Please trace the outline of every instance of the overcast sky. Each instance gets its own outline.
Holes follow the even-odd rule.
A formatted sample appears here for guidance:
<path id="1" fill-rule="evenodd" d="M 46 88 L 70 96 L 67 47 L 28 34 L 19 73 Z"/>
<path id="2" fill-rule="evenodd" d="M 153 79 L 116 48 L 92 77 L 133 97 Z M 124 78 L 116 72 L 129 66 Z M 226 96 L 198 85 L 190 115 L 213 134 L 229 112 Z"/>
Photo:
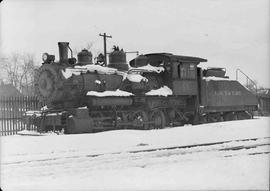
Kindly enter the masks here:
<path id="1" fill-rule="evenodd" d="M 104 32 L 112 35 L 113 39 L 108 39 L 108 51 L 115 43 L 127 51 L 133 51 L 137 50 L 141 53 L 160 52 L 170 52 L 176 54 L 202 57 L 208 59 L 208 63 L 202 64 L 202 66 L 208 66 L 225 67 L 230 77 L 235 78 L 235 71 L 238 67 L 263 86 L 270 87 L 270 59 L 269 52 L 270 42 L 269 37 L 270 9 L 269 0 L 87 0 L 83 1 L 61 0 L 56 1 L 42 0 L 4 0 L 1 4 L 1 54 L 7 55 L 13 52 L 28 53 L 35 53 L 36 60 L 40 60 L 43 52 L 55 54 L 58 59 L 57 41 L 69 41 L 72 48 L 81 49 L 89 42 L 93 43 L 93 53 L 102 52 L 103 48 L 103 39 L 97 35 Z"/>

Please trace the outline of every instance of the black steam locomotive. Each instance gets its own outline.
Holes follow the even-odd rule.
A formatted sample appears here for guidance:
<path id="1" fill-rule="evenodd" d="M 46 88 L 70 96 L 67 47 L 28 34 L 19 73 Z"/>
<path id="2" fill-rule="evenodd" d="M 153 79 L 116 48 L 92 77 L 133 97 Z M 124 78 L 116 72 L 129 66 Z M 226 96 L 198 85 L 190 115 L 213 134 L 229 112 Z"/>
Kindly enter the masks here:
<path id="1" fill-rule="evenodd" d="M 46 108 L 42 108 L 41 111 L 27 112 L 26 117 L 29 125 L 34 125 L 38 127 L 38 131 L 62 130 L 66 133 L 86 133 L 116 129 L 150 129 L 184 125 L 188 123 L 193 124 L 252 118 L 252 112 L 257 110 L 257 98 L 237 81 L 229 79 L 225 74 L 226 70 L 222 68 L 211 68 L 203 69 L 197 66 L 202 62 L 208 61 L 202 58 L 176 55 L 168 53 L 157 53 L 141 55 L 127 63 L 125 52 L 117 47 L 109 54 L 109 66 L 103 66 L 104 62 L 101 55 L 93 64 L 92 54 L 87 50 L 82 50 L 77 56 L 77 60 L 72 57 L 72 51 L 67 42 L 59 42 L 59 61 L 55 62 L 55 56 L 43 53 L 43 62 L 37 73 L 35 84 L 36 92 L 40 101 L 46 104 Z M 67 57 L 70 49 L 71 58 Z"/>

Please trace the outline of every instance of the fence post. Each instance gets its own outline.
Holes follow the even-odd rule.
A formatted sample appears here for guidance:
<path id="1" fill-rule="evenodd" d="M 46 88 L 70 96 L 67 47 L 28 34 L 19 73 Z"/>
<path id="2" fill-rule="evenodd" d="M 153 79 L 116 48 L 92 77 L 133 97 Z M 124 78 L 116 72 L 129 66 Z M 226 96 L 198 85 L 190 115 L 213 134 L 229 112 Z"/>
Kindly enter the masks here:
<path id="1" fill-rule="evenodd" d="M 0 136 L 11 135 L 15 134 L 19 131 L 25 129 L 26 125 L 23 121 L 23 116 L 26 111 L 31 110 L 39 110 L 39 102 L 36 96 L 29 96 L 9 97 L 1 96 L 0 99 L 0 126 L 1 124 L 0 131 Z M 32 126 L 28 129 L 35 130 L 36 130 L 36 126 Z"/>

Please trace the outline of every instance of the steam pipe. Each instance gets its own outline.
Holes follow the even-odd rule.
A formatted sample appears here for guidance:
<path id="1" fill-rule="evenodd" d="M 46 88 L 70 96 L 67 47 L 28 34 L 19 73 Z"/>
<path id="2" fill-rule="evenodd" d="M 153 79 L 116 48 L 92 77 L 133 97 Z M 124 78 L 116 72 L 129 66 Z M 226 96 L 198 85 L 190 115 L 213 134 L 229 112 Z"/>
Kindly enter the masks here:
<path id="1" fill-rule="evenodd" d="M 68 48 L 70 50 L 71 54 L 71 58 L 73 58 L 73 52 L 71 48 L 70 47 L 69 45 Z"/>

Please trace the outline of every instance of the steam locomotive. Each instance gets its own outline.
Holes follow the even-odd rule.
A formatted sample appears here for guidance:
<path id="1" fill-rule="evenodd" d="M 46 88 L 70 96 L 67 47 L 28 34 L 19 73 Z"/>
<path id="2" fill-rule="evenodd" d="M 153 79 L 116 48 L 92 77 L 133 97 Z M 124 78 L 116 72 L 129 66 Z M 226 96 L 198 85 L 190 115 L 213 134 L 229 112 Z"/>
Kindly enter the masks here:
<path id="1" fill-rule="evenodd" d="M 94 64 L 91 52 L 85 49 L 78 53 L 77 59 L 73 58 L 71 49 L 68 42 L 59 42 L 59 61 L 55 63 L 55 56 L 44 52 L 42 66 L 38 69 L 35 82 L 35 89 L 40 102 L 46 103 L 46 108 L 33 112 L 26 112 L 27 124 L 37 126 L 39 132 L 55 130 L 59 131 L 63 130 L 66 134 L 81 133 L 88 133 L 106 130 L 125 129 L 158 129 L 173 126 L 180 126 L 186 124 L 194 124 L 252 118 L 253 111 L 257 110 L 258 102 L 256 96 L 249 91 L 237 81 L 229 79 L 224 68 L 210 68 L 204 69 L 197 66 L 202 62 L 206 62 L 206 59 L 195 57 L 175 55 L 168 53 L 156 53 L 140 55 L 127 63 L 125 52 L 117 47 L 109 54 L 109 65 L 105 67 L 101 54 Z M 71 52 L 71 58 L 67 55 Z"/>

